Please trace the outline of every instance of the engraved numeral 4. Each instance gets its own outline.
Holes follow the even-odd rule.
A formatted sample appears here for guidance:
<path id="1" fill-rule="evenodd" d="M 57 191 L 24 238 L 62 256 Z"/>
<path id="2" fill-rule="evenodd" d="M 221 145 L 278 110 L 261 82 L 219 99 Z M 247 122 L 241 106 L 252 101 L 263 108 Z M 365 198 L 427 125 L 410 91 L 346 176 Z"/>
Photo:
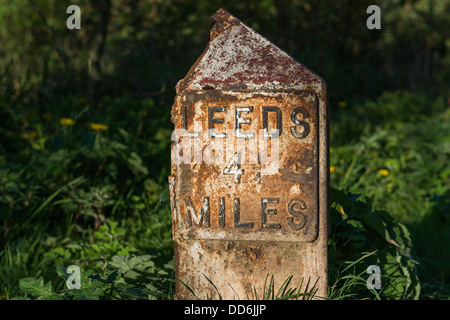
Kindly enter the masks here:
<path id="1" fill-rule="evenodd" d="M 223 173 L 227 175 L 234 175 L 234 182 L 236 183 L 240 183 L 240 175 L 244 174 L 243 173 L 243 170 L 239 169 L 240 165 L 240 153 L 236 153 L 231 159 L 229 163 L 227 164 L 223 170 Z"/>

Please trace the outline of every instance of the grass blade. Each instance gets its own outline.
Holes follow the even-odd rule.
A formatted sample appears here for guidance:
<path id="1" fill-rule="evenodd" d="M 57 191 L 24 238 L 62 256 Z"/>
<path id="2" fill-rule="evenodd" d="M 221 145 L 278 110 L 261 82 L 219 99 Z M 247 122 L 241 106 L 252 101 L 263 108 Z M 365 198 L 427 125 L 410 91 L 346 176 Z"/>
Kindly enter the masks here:
<path id="1" fill-rule="evenodd" d="M 180 279 L 177 276 L 177 280 L 180 281 L 181 284 L 196 298 L 197 298 L 196 294 L 193 291 L 189 286 Z"/>
<path id="2" fill-rule="evenodd" d="M 79 182 L 80 181 L 84 179 L 83 175 L 71 181 L 65 185 L 61 187 L 52 194 L 35 210 L 31 215 L 29 219 L 30 220 L 32 219 L 44 209 L 53 199 L 68 187 Z"/>
<path id="3" fill-rule="evenodd" d="M 209 282 L 214 288 L 218 294 L 219 296 L 219 300 L 222 300 L 222 297 L 216 286 L 214 284 L 206 275 L 202 273 L 203 275 Z"/>

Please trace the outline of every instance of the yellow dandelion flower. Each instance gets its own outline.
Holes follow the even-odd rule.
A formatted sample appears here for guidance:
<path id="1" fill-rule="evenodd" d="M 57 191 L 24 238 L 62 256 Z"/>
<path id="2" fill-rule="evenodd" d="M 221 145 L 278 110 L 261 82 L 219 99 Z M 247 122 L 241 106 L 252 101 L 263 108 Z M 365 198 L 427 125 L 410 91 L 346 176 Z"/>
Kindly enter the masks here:
<path id="1" fill-rule="evenodd" d="M 382 169 L 378 170 L 378 172 L 380 175 L 385 176 L 389 175 L 389 170 L 385 169 Z"/>
<path id="2" fill-rule="evenodd" d="M 347 106 L 347 102 L 345 101 L 340 101 L 339 100 L 338 105 L 340 108 L 345 108 Z"/>
<path id="3" fill-rule="evenodd" d="M 103 124 L 95 123 L 91 123 L 90 125 L 90 129 L 98 132 L 103 131 L 104 131 L 108 130 L 108 126 Z"/>
<path id="4" fill-rule="evenodd" d="M 60 118 L 60 124 L 63 126 L 73 126 L 75 123 L 75 121 L 69 118 Z"/>
<path id="5" fill-rule="evenodd" d="M 333 173 L 335 170 L 335 166 L 330 166 L 330 173 Z"/>
<path id="6" fill-rule="evenodd" d="M 28 133 L 24 133 L 22 136 L 24 139 L 31 140 L 36 138 L 37 136 L 37 132 L 32 132 Z"/>

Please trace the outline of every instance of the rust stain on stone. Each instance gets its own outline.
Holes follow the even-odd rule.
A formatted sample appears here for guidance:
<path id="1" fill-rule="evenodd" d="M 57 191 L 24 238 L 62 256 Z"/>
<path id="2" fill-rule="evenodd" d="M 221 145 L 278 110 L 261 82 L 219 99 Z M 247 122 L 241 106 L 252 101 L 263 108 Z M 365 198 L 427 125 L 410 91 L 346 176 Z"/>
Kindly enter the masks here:
<path id="1" fill-rule="evenodd" d="M 176 275 L 199 295 L 218 298 L 216 287 L 224 299 L 245 298 L 256 289 L 260 290 L 267 275 L 274 275 L 279 286 L 290 275 L 314 282 L 319 279 L 319 296 L 326 296 L 328 212 L 328 109 L 325 82 L 320 77 L 221 8 L 213 17 L 217 24 L 211 29 L 209 45 L 177 86 L 177 94 L 172 111 L 172 121 L 175 127 L 172 148 L 172 173 L 169 179 L 175 248 Z M 176 298 L 189 299 L 194 298 L 184 286 L 176 283 Z"/>
<path id="2" fill-rule="evenodd" d="M 307 68 L 236 18 L 221 8 L 212 18 L 217 22 L 211 31 L 210 41 L 206 49 L 189 71 L 188 76 L 177 85 L 177 91 L 187 90 L 199 90 L 207 86 L 218 90 L 231 89 L 281 89 L 287 87 L 303 86 L 308 83 L 315 87 L 318 83 L 322 85 L 326 84 L 319 76 Z"/>

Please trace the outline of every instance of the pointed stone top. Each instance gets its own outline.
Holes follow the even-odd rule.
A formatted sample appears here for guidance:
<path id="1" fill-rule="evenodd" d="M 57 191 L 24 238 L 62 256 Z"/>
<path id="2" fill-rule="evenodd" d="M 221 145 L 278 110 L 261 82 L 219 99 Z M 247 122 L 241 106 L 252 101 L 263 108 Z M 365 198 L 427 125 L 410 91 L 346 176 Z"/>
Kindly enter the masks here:
<path id="1" fill-rule="evenodd" d="M 177 93 L 186 90 L 202 90 L 206 89 L 229 90 L 289 89 L 312 89 L 312 87 L 325 87 L 324 80 L 252 29 L 244 24 L 238 19 L 223 9 L 219 9 L 212 17 L 216 22 L 210 32 L 210 40 L 207 47 L 191 68 L 186 76 L 177 84 Z"/>
<path id="2" fill-rule="evenodd" d="M 243 22 L 238 19 L 225 10 L 221 8 L 212 16 L 212 19 L 216 22 L 210 32 L 210 39 L 211 41 L 215 38 L 226 29 L 233 25 L 234 24 L 235 25 Z"/>

